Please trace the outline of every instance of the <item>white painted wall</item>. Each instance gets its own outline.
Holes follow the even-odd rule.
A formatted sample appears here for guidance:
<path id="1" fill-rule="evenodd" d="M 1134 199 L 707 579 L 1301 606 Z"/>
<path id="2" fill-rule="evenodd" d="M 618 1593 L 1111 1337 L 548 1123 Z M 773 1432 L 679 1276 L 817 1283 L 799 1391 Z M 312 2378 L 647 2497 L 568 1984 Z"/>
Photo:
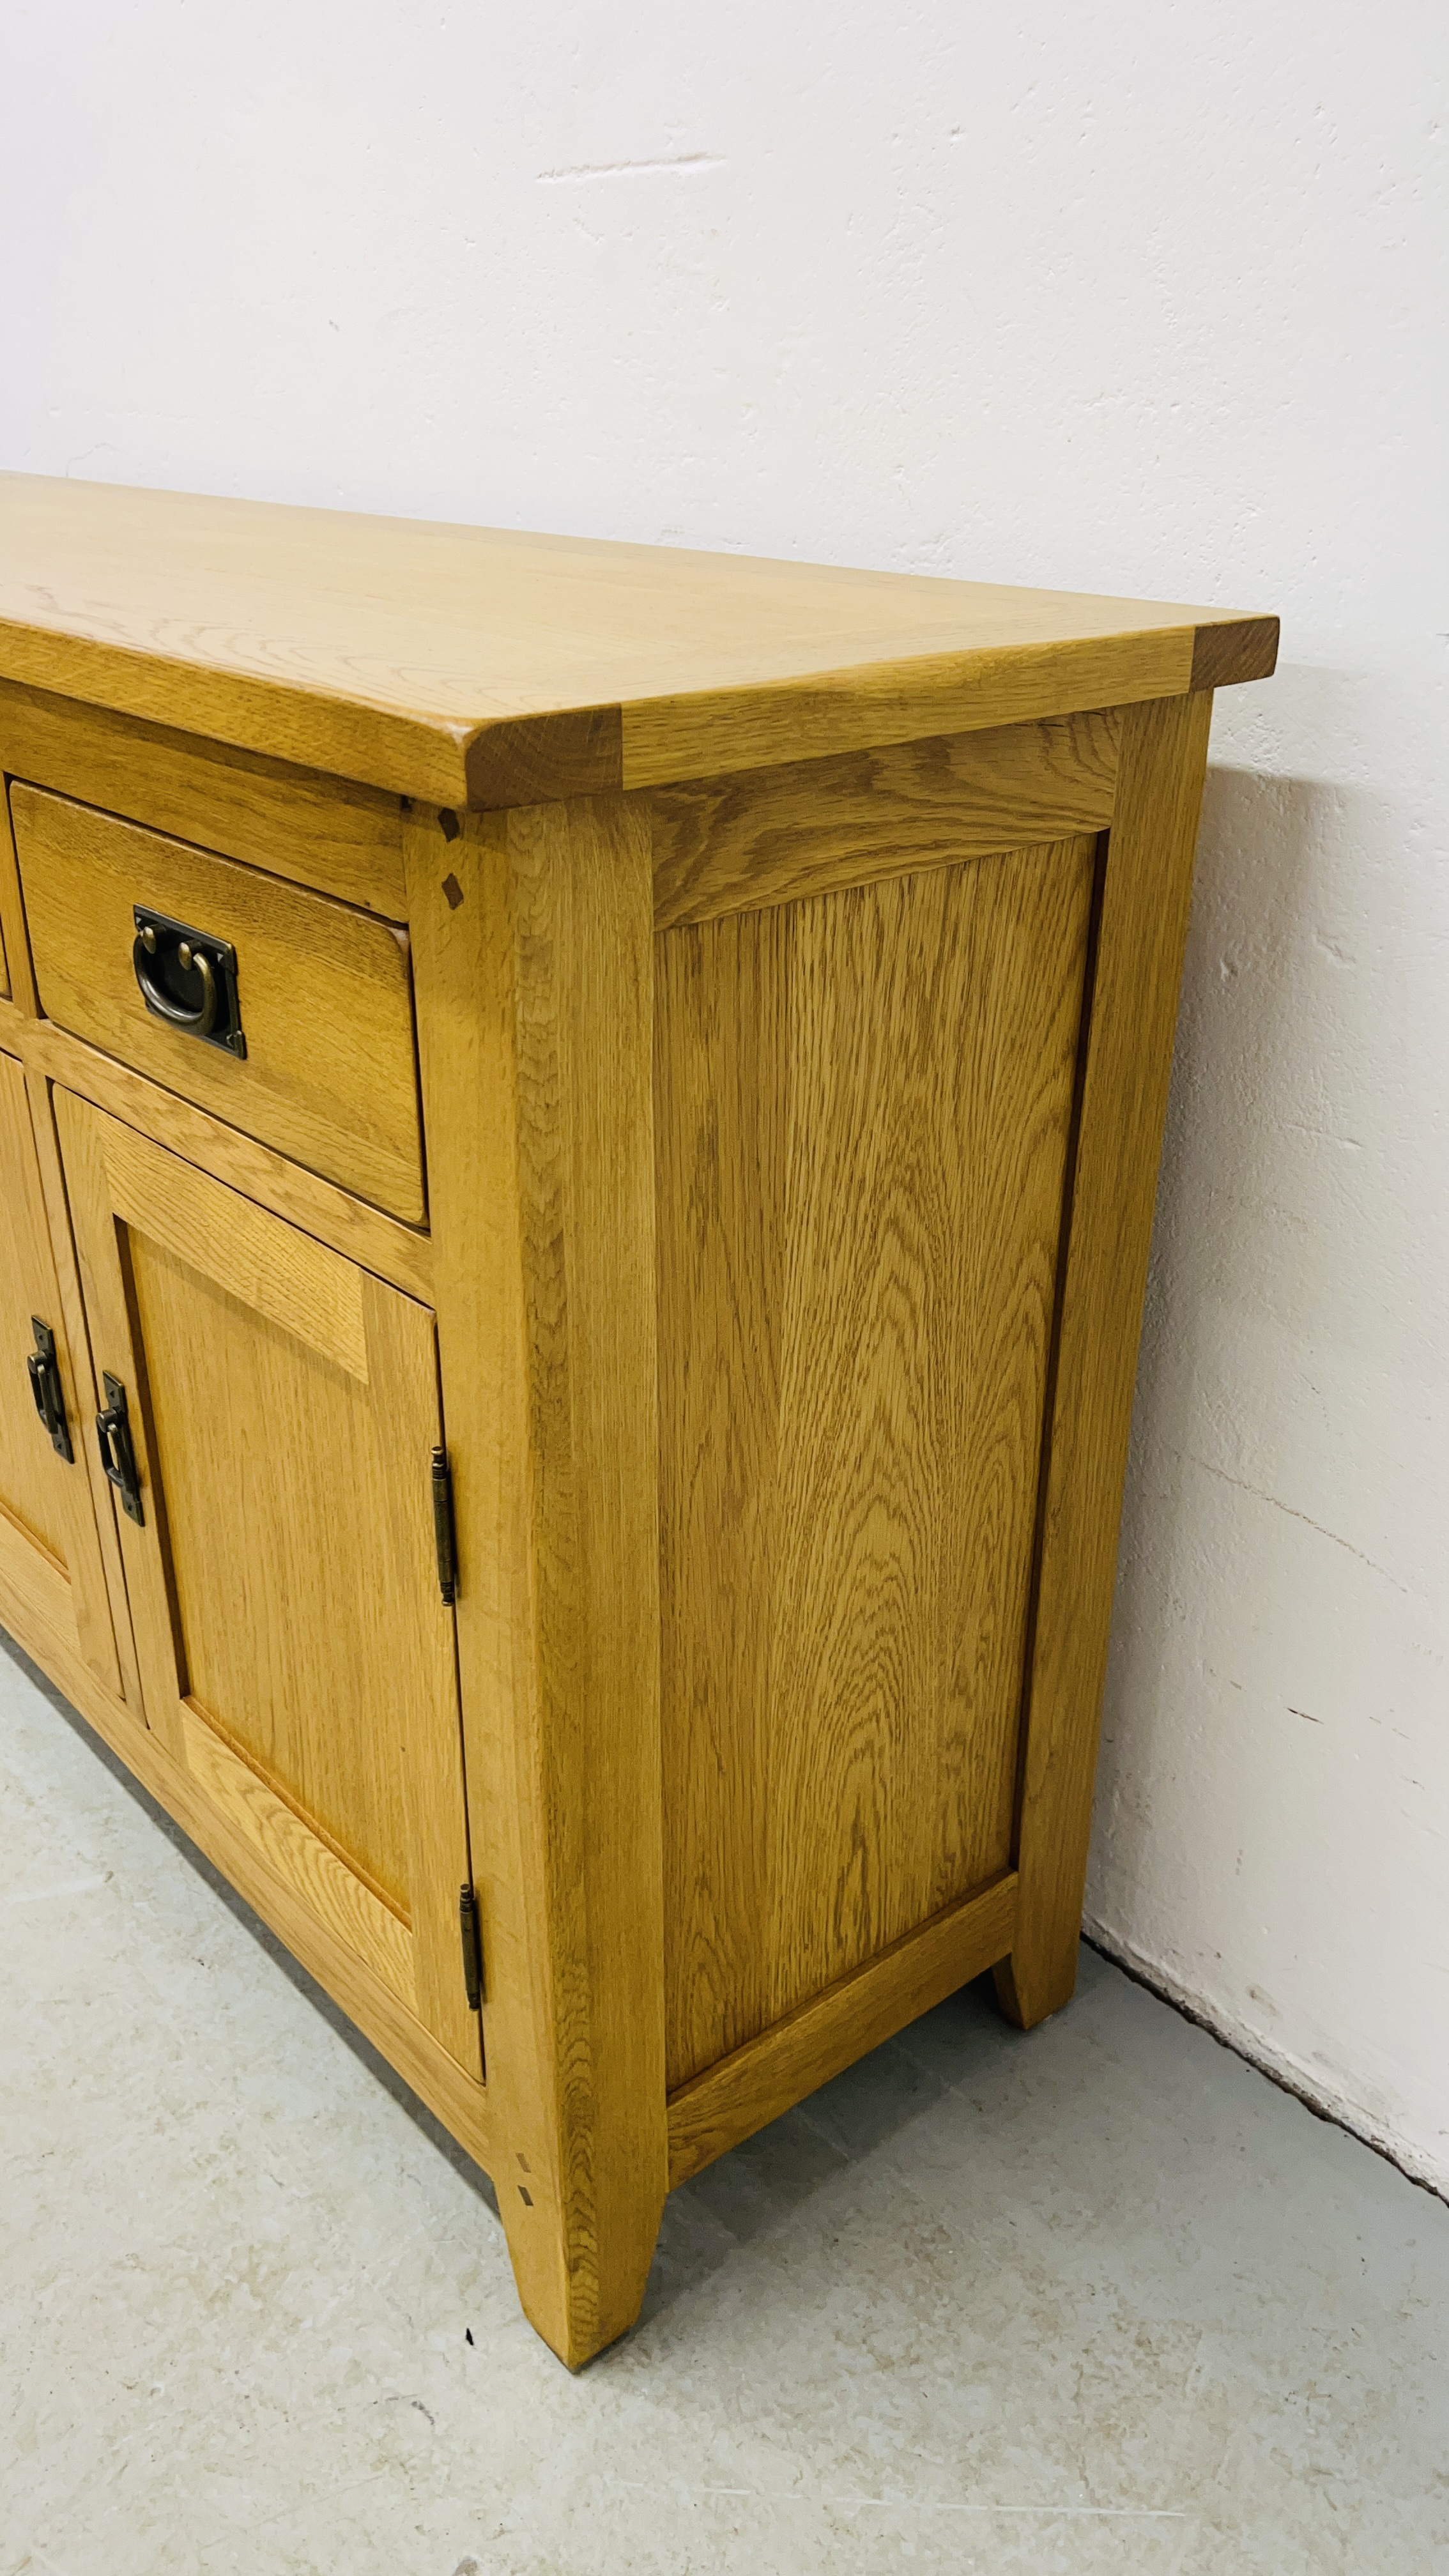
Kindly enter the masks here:
<path id="1" fill-rule="evenodd" d="M 1447 1703 L 1449 958 L 1444 110 L 1439 2 L 1067 0 L 740 0 L 726 13 L 543 0 L 512 10 L 377 0 L 31 0 L 7 21 L 1 461 L 47 472 L 1281 609 L 1281 676 L 1219 703 L 1144 1354 L 1090 1898 L 1103 1937 L 1449 2187 L 1449 1707 Z"/>

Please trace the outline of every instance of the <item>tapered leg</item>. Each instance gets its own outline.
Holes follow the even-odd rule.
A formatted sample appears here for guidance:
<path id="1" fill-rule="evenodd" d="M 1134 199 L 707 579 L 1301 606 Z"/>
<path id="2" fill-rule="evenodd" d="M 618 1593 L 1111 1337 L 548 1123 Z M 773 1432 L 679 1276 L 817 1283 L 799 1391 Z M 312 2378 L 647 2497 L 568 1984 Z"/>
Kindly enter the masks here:
<path id="1" fill-rule="evenodd" d="M 657 1419 L 652 1106 L 652 893 L 648 819 L 615 795 L 462 820 L 415 808 L 406 833 L 445 1417 L 458 1531 L 458 1633 L 474 1876 L 483 1932 L 485 2049 L 495 2184 L 522 2302 L 541 2335 L 574 2368 L 631 2325 L 642 2298 L 666 2188 L 658 1643 Z"/>
<path id="2" fill-rule="evenodd" d="M 1137 1355 L 1211 711 L 1210 691 L 1125 710 L 1115 809 L 1106 848 L 1051 1397 L 1019 1827 L 1019 1914 L 1012 1955 L 995 1972 L 998 1999 L 1009 2020 L 1029 2028 L 1070 1999 L 1075 1982 L 1099 1724 Z"/>

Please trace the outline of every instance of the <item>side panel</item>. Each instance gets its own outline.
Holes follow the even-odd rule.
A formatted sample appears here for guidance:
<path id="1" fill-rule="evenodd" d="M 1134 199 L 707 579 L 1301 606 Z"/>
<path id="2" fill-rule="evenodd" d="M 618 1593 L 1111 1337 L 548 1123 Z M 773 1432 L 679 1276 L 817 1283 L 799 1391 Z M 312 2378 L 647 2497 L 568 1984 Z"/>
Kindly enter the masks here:
<path id="1" fill-rule="evenodd" d="M 657 940 L 655 1077 L 658 1196 L 668 2083 L 673 2090 L 1010 1867 L 1041 1438 L 1096 855 L 1087 835 L 680 929 Z"/>

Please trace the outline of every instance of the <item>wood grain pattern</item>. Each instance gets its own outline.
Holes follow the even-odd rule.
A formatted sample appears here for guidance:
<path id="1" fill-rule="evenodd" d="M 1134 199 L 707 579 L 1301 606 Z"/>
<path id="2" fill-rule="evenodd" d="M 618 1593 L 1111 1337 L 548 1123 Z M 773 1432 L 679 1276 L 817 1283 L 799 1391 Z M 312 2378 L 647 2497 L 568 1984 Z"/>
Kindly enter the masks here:
<path id="1" fill-rule="evenodd" d="M 51 1138 L 61 1167 L 60 1184 L 79 1281 L 91 1367 L 91 1394 L 98 1411 L 104 1367 L 122 1374 L 116 1353 L 130 1357 L 130 1327 L 119 1266 L 120 1248 L 104 1157 L 104 1122 L 57 1087 L 49 1088 Z M 121 1540 L 122 1519 L 102 1469 L 98 1445 L 92 1489 L 99 1524 L 103 1524 L 119 1565 L 119 1585 L 112 1584 L 111 1596 L 118 1609 L 117 1626 L 126 1630 L 142 1706 L 146 1693 L 139 1677 L 144 1659 L 134 1619 L 118 1615 L 130 1611 L 127 1556 Z M 179 1712 L 173 1692 L 145 1711 L 146 1725 L 157 1732 L 175 1759 L 184 1760 Z M 146 1480 L 144 1436 L 137 1449 L 144 1493 Z"/>
<path id="2" fill-rule="evenodd" d="M 1211 711 L 1209 695 L 1131 711 L 1124 722 L 1117 807 L 1105 868 L 1050 1426 L 1019 1823 L 1020 1913 L 1010 1962 L 997 1973 L 1003 2008 L 1026 2027 L 1068 2000 L 1075 1980 L 1098 1731 L 1139 1336 Z"/>
<path id="3" fill-rule="evenodd" d="M 479 2070 L 481 2031 L 469 2004 L 460 1964 L 459 1889 L 472 1880 L 459 1704 L 454 1614 L 441 1600 L 431 1501 L 432 1452 L 441 1435 L 435 1320 L 375 1279 L 366 1278 L 363 1293 L 376 1477 L 376 1583 L 385 1621 L 377 1645 L 386 1662 L 392 1705 L 373 1719 L 386 1761 L 390 1735 L 396 1742 L 394 1789 L 401 1787 L 417 2010 L 461 2064 Z"/>
<path id="4" fill-rule="evenodd" d="M 0 947 L 4 956 L 3 994 L 0 998 L 0 1030 L 13 1045 L 22 1022 L 35 1016 L 36 998 L 7 798 L 0 798 Z"/>
<path id="5" fill-rule="evenodd" d="M 399 1222 L 50 1023 L 38 1021 L 18 1028 L 15 1048 L 29 1069 L 79 1094 L 310 1235 L 348 1261 L 374 1273 L 426 1305 L 432 1303 L 433 1267 L 430 1237 Z"/>
<path id="6" fill-rule="evenodd" d="M 179 1689 L 362 1881 L 410 1921 L 411 1873 L 404 1790 L 404 1672 L 390 1619 L 398 1598 L 381 1580 L 380 1485 L 386 1471 L 366 1386 L 316 1358 L 314 1344 L 264 1324 L 253 1301 L 180 1260 L 131 1217 L 126 1242 L 138 1348 L 148 1377 L 147 1443 L 165 1509 L 165 1564 L 148 1554 L 173 1591 Z M 226 1250 L 199 1257 L 229 1274 Z"/>
<path id="7" fill-rule="evenodd" d="M 0 1054 L 0 1560 L 12 1584 L 113 1690 L 120 1687 L 119 1669 L 84 1458 L 90 1427 L 71 1357 L 68 1316 L 62 1307 L 23 1066 L 7 1054 Z M 57 1454 L 34 1408 L 27 1371 L 36 1315 L 53 1330 L 74 1458 L 68 1463 Z"/>
<path id="8" fill-rule="evenodd" d="M 658 1142 L 667 2072 L 673 2090 L 1008 1865 L 1043 1400 L 1095 853 L 1088 836 L 667 934 L 657 942 L 656 1127 Z"/>
<path id="9" fill-rule="evenodd" d="M 0 1625 L 17 1637 L 32 1630 L 45 1641 L 39 1658 L 48 1666 L 53 1661 L 52 1648 L 68 1639 L 74 1652 L 75 1624 L 68 1572 L 29 1532 L 13 1520 L 0 1503 Z"/>
<path id="10" fill-rule="evenodd" d="M 1195 631 L 1188 625 L 1127 636 L 1093 636 L 975 653 L 927 652 L 904 668 L 891 661 L 690 698 L 672 698 L 624 712 L 624 780 L 628 788 L 710 777 L 726 770 L 798 762 L 980 729 L 1006 729 L 1085 710 L 1110 709 L 1187 686 Z"/>
<path id="11" fill-rule="evenodd" d="M 434 1205 L 440 1351 L 460 1550 L 458 1629 L 472 1830 L 486 1957 L 485 2043 L 500 2164 L 499 2199 L 521 2298 L 534 2325 L 573 2368 L 627 2327 L 639 2310 L 666 2186 L 658 1746 L 658 1558 L 650 1055 L 652 903 L 647 819 L 619 799 L 598 799 L 470 823 L 449 843 L 433 815 L 417 814 L 405 842 Z"/>
<path id="12" fill-rule="evenodd" d="M 0 1406 L 0 1506 L 67 1578 L 74 1518 L 71 1501 L 78 1479 L 58 1457 L 33 1407 L 26 1361 L 34 1348 L 31 1318 L 34 1313 L 55 1324 L 58 1296 L 22 1065 L 7 1054 L 0 1054 L 0 1368 L 3 1372 L 4 1399 Z M 73 1441 L 79 1432 L 73 1385 L 66 1385 L 66 1410 Z"/>
<path id="13" fill-rule="evenodd" d="M 80 1662 L 29 1616 L 23 1604 L 7 1599 L 0 1574 L 0 1619 L 26 1654 L 46 1672 L 86 1721 L 375 2046 L 473 2158 L 490 2173 L 495 2169 L 489 2091 L 461 2068 L 382 1978 L 298 1896 L 293 1885 L 272 1867 L 259 1843 L 229 1819 L 153 1733 L 146 1733 Z"/>
<path id="14" fill-rule="evenodd" d="M 671 2190 L 1000 1960 L 1010 1947 L 1016 1914 L 1016 1878 L 1009 1872 L 991 1886 L 936 1916 L 670 2095 L 668 2114 Z"/>
<path id="15" fill-rule="evenodd" d="M 1272 617 L 1222 619 L 1200 626 L 1196 634 L 1191 673 L 1191 691 L 1195 693 L 1269 677 L 1276 667 L 1279 642 L 1279 619 Z"/>
<path id="16" fill-rule="evenodd" d="M 26 1081 L 37 1157 L 80 1417 L 89 1426 L 100 1409 L 101 1394 L 94 1370 L 54 1114 L 52 1085 L 40 1069 L 26 1061 Z M 98 1440 L 87 1437 L 77 1449 L 89 1484 L 93 1519 L 110 1607 L 112 1634 L 121 1674 L 120 1690 L 129 1715 L 137 1725 L 145 1726 L 144 1697 L 132 1631 L 111 1488 L 106 1478 Z M 26 1023 L 23 1040 L 27 1049 L 39 1032 L 35 1023 Z M 108 1671 L 105 1677 L 108 1697 L 113 1687 Z"/>
<path id="17" fill-rule="evenodd" d="M 661 788 L 651 795 L 656 931 L 991 854 L 1011 845 L 1039 843 L 1102 829 L 1112 819 L 1121 713 L 1113 709 L 1045 722 L 943 737 Z"/>
<path id="18" fill-rule="evenodd" d="M 243 753 L 37 691 L 0 684 L 0 766 L 9 775 L 341 898 L 393 920 L 403 917 L 399 798 Z"/>
<path id="19" fill-rule="evenodd" d="M 0 481 L 0 677 L 442 806 L 464 806 L 473 789 L 519 800 L 648 784 L 1177 693 L 1188 688 L 1199 629 L 1242 620 L 1231 613 L 832 567 L 389 520 L 9 475 Z M 606 775 L 602 763 L 614 721 L 621 723 L 621 771 Z"/>
<path id="20" fill-rule="evenodd" d="M 227 1821 L 258 1848 L 272 1870 L 290 1885 L 304 1906 L 332 1932 L 337 1941 L 382 1978 L 411 2010 L 415 2005 L 413 1942 L 409 1928 L 271 1789 L 259 1773 L 228 1748 L 206 1717 L 186 1705 L 182 1713 L 187 1766 L 200 1790 Z"/>
<path id="21" fill-rule="evenodd" d="M 10 797 L 41 1005 L 51 1019 L 406 1222 L 419 1223 L 425 1213 L 407 943 L 403 931 L 328 898 L 18 783 Z M 145 1009 L 132 964 L 137 901 L 234 944 L 247 1055 L 244 1061 L 173 1030 Z"/>
<path id="22" fill-rule="evenodd" d="M 75 1641 L 77 1626 L 69 1570 L 0 1499 L 0 1623 L 15 1628 L 5 1604 L 17 1604 L 19 1615 L 39 1620 L 48 1636 Z"/>
<path id="23" fill-rule="evenodd" d="M 622 720 L 618 707 L 594 707 L 487 725 L 472 739 L 466 757 L 467 802 L 480 811 L 607 793 L 623 785 Z"/>
<path id="24" fill-rule="evenodd" d="M 145 1137 L 116 1122 L 106 1127 L 105 1167 L 114 1213 L 184 1265 L 200 1265 L 208 1274 L 222 1257 L 227 1294 L 366 1386 L 369 1373 L 369 1349 L 364 1307 L 366 1275 L 292 1226 L 279 1225 L 266 1210 L 236 1198 L 220 1181 L 169 1156 L 158 1155 Z"/>
<path id="25" fill-rule="evenodd" d="M 439 1596 L 431 1539 L 429 1460 L 439 1432 L 433 1316 L 70 1094 L 55 1101 L 97 1358 L 128 1386 L 146 1524 L 119 1523 L 149 1718 L 178 1761 L 194 1767 L 200 1722 L 294 1821 L 287 1827 L 247 1789 L 248 1831 L 268 1816 L 269 1863 L 319 1906 L 336 1938 L 352 1918 L 373 1970 L 385 1968 L 371 1902 L 346 1917 L 336 1890 L 339 1869 L 410 1934 L 408 1994 L 436 2039 L 477 2075 L 479 2026 L 465 2008 L 455 1910 L 468 1861 L 451 1619 Z M 451 1945 L 451 1982 L 444 1984 L 445 1930 Z"/>

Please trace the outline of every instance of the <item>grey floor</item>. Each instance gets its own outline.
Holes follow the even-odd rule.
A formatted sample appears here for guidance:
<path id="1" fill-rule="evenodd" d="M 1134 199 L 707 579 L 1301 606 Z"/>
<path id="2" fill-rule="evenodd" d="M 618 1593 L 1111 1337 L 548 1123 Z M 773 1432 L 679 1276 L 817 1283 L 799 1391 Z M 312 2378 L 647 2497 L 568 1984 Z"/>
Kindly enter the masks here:
<path id="1" fill-rule="evenodd" d="M 671 2200 L 643 2322 L 627 2342 L 572 2380 L 521 2322 L 488 2188 L 45 1689 L 0 1650 L 0 2569 L 4 2576 L 557 2576 L 890 2569 L 1378 2576 L 1449 2570 L 1449 2209 L 1285 2095 L 1088 1951 L 1074 2005 L 1024 2040 L 969 1989 Z"/>

